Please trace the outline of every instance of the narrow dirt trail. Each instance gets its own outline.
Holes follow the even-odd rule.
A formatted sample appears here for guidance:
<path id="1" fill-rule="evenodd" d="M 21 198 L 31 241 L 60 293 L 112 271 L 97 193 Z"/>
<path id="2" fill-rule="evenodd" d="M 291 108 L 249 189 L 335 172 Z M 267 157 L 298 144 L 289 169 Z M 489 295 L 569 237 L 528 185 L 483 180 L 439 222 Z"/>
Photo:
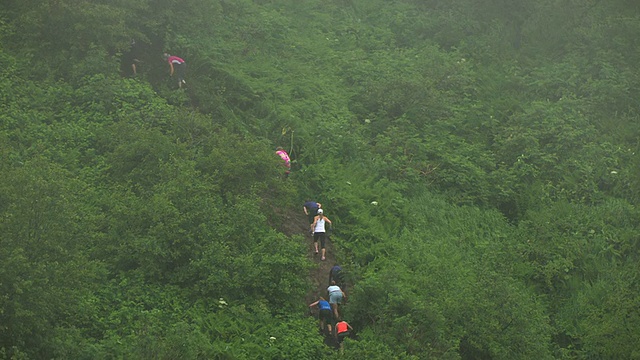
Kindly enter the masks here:
<path id="1" fill-rule="evenodd" d="M 324 261 L 321 260 L 321 254 L 315 255 L 315 250 L 312 236 L 309 232 L 310 226 L 309 227 L 307 216 L 302 213 L 302 208 L 299 212 L 293 213 L 289 210 L 285 217 L 287 221 L 281 225 L 280 230 L 288 236 L 297 235 L 303 235 L 308 257 L 316 265 L 309 270 L 309 277 L 312 287 L 305 297 L 306 305 L 315 302 L 321 296 L 328 300 L 327 289 L 329 285 L 329 274 L 330 270 L 336 263 L 336 258 L 333 245 L 330 239 L 326 241 L 326 252 Z M 337 345 L 332 337 L 325 336 L 324 342 L 328 346 L 334 347 Z M 308 314 L 312 314 L 311 310 Z"/>
<path id="2" fill-rule="evenodd" d="M 337 263 L 333 244 L 331 239 L 327 240 L 326 245 L 325 261 L 321 260 L 321 254 L 315 255 L 315 248 L 313 244 L 313 238 L 310 233 L 309 221 L 306 215 L 302 211 L 302 206 L 298 212 L 288 208 L 284 213 L 279 213 L 284 222 L 280 224 L 280 230 L 288 236 L 299 235 L 303 235 L 307 253 L 307 257 L 316 265 L 309 270 L 309 278 L 312 284 L 311 288 L 305 297 L 306 304 L 310 304 L 316 301 L 321 296 L 328 300 L 327 289 L 329 286 L 329 272 L 333 266 Z M 324 343 L 328 346 L 338 349 L 338 345 L 332 336 L 324 336 Z M 309 316 L 314 315 L 317 319 L 317 312 L 316 310 L 306 312 Z M 341 307 L 347 305 L 347 298 L 345 298 Z M 331 220 L 331 213 L 326 215 Z M 346 289 L 343 289 L 347 295 Z"/>
<path id="3" fill-rule="evenodd" d="M 307 250 L 307 257 L 317 265 L 309 271 L 309 277 L 313 285 L 312 290 L 310 290 L 305 299 L 310 303 L 316 301 L 319 295 L 326 297 L 326 290 L 329 285 L 328 280 L 330 270 L 336 262 L 336 258 L 331 240 L 326 241 L 326 259 L 322 262 L 320 254 L 316 255 L 314 253 L 313 239 L 309 231 L 309 224 L 306 216 L 300 210 L 300 214 L 293 215 L 288 217 L 289 223 L 283 227 L 282 231 L 289 236 L 300 234 L 304 236 L 305 243 Z"/>

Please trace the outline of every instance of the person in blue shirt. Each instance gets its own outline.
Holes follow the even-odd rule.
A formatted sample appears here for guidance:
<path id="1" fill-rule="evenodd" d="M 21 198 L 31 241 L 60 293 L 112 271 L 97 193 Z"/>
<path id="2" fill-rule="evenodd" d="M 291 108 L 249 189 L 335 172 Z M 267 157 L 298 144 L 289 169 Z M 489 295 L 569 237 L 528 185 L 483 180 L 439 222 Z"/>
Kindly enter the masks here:
<path id="1" fill-rule="evenodd" d="M 308 217 L 309 224 L 312 224 L 314 221 L 315 216 L 316 216 L 318 211 L 322 206 L 321 204 L 315 201 L 307 200 L 306 200 L 303 207 L 304 212 Z"/>
<path id="2" fill-rule="evenodd" d="M 332 310 L 331 306 L 328 301 L 326 301 L 322 296 L 318 300 L 310 304 L 309 303 L 309 307 L 317 306 L 319 312 L 318 316 L 320 324 L 321 331 L 324 331 L 326 326 L 329 335 L 332 333 Z"/>
<path id="3" fill-rule="evenodd" d="M 332 281 L 335 281 L 338 286 L 344 291 L 345 291 L 345 287 L 344 274 L 343 269 L 336 263 L 331 269 L 329 275 L 329 283 L 330 285 Z"/>

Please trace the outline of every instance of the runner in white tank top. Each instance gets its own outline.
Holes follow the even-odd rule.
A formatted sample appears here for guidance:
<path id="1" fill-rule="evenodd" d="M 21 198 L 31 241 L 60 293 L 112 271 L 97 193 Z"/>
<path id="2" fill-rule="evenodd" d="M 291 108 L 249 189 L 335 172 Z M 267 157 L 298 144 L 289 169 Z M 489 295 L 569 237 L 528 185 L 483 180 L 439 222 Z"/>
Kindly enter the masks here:
<path id="1" fill-rule="evenodd" d="M 320 240 L 322 255 L 321 260 L 325 260 L 326 251 L 325 247 L 326 243 L 326 234 L 325 223 L 331 225 L 331 221 L 323 215 L 323 209 L 318 209 L 317 214 L 318 214 L 314 219 L 314 221 L 311 225 L 311 229 L 313 233 L 314 242 L 315 250 L 315 254 L 318 254 L 318 240 Z"/>

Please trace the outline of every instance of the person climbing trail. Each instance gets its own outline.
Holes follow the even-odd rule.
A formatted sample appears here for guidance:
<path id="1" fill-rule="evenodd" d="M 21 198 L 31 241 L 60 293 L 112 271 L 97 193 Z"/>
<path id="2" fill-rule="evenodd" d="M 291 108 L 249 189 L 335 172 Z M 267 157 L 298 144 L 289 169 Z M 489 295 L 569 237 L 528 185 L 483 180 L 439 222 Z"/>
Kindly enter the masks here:
<path id="1" fill-rule="evenodd" d="M 342 267 L 337 264 L 334 264 L 329 273 L 329 283 L 330 285 L 332 281 L 335 281 L 338 286 L 343 290 L 343 293 L 346 289 L 344 275 L 344 273 Z"/>
<path id="2" fill-rule="evenodd" d="M 180 89 L 184 85 L 186 85 L 185 77 L 186 69 L 186 62 L 182 58 L 168 54 L 169 53 L 164 53 L 163 58 L 169 63 L 170 67 L 170 76 L 173 76 L 175 71 L 178 82 L 178 86 Z"/>
<path id="3" fill-rule="evenodd" d="M 327 289 L 329 296 L 329 302 L 333 311 L 334 317 L 336 320 L 340 320 L 339 311 L 338 307 L 342 302 L 345 297 L 345 295 L 341 288 L 337 285 L 335 281 L 332 281 L 330 285 Z"/>
<path id="4" fill-rule="evenodd" d="M 326 334 L 332 334 L 332 310 L 331 306 L 328 301 L 327 301 L 322 297 L 318 297 L 320 299 L 308 305 L 311 307 L 317 306 L 319 311 L 318 315 L 320 328 L 321 331 Z"/>
<path id="5" fill-rule="evenodd" d="M 335 328 L 335 336 L 338 346 L 341 346 L 344 339 L 344 338 L 349 336 L 353 330 L 353 329 L 350 324 L 343 320 L 336 323 Z"/>
<path id="6" fill-rule="evenodd" d="M 285 168 L 286 168 L 285 172 L 285 176 L 288 177 L 291 171 L 291 167 L 290 158 L 288 154 L 283 148 L 278 146 L 276 149 L 276 154 L 280 156 L 284 163 Z"/>
<path id="7" fill-rule="evenodd" d="M 125 54 L 123 60 L 124 64 L 128 65 L 131 72 L 131 76 L 137 76 L 138 72 L 138 66 L 141 62 L 140 57 L 140 45 L 134 40 L 136 39 L 131 39 L 129 50 Z"/>
<path id="8" fill-rule="evenodd" d="M 312 224 L 314 220 L 318 210 L 322 207 L 322 205 L 316 201 L 306 200 L 303 206 L 303 210 L 309 221 L 309 224 Z"/>
<path id="9" fill-rule="evenodd" d="M 322 255 L 321 259 L 323 262 L 326 258 L 326 224 L 332 225 L 331 221 L 323 214 L 323 209 L 318 209 L 317 214 L 313 222 L 310 227 L 313 233 L 314 244 L 315 248 L 315 254 L 318 254 L 318 240 L 320 240 L 321 249 Z"/>

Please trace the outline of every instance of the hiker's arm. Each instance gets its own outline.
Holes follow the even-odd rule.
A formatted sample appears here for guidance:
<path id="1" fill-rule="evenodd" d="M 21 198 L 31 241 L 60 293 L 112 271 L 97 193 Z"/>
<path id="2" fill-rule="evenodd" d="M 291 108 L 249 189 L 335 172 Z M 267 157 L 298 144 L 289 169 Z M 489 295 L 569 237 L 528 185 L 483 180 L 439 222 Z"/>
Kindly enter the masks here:
<path id="1" fill-rule="evenodd" d="M 172 62 L 169 62 L 170 68 L 170 76 L 173 76 L 174 72 L 174 66 Z"/>
<path id="2" fill-rule="evenodd" d="M 309 303 L 309 307 L 311 307 L 317 305 L 319 301 L 315 301 L 314 303 L 310 304 Z"/>
<path id="3" fill-rule="evenodd" d="M 309 216 L 307 215 L 309 215 L 307 210 L 306 206 L 303 206 L 303 208 L 305 215 Z"/>

